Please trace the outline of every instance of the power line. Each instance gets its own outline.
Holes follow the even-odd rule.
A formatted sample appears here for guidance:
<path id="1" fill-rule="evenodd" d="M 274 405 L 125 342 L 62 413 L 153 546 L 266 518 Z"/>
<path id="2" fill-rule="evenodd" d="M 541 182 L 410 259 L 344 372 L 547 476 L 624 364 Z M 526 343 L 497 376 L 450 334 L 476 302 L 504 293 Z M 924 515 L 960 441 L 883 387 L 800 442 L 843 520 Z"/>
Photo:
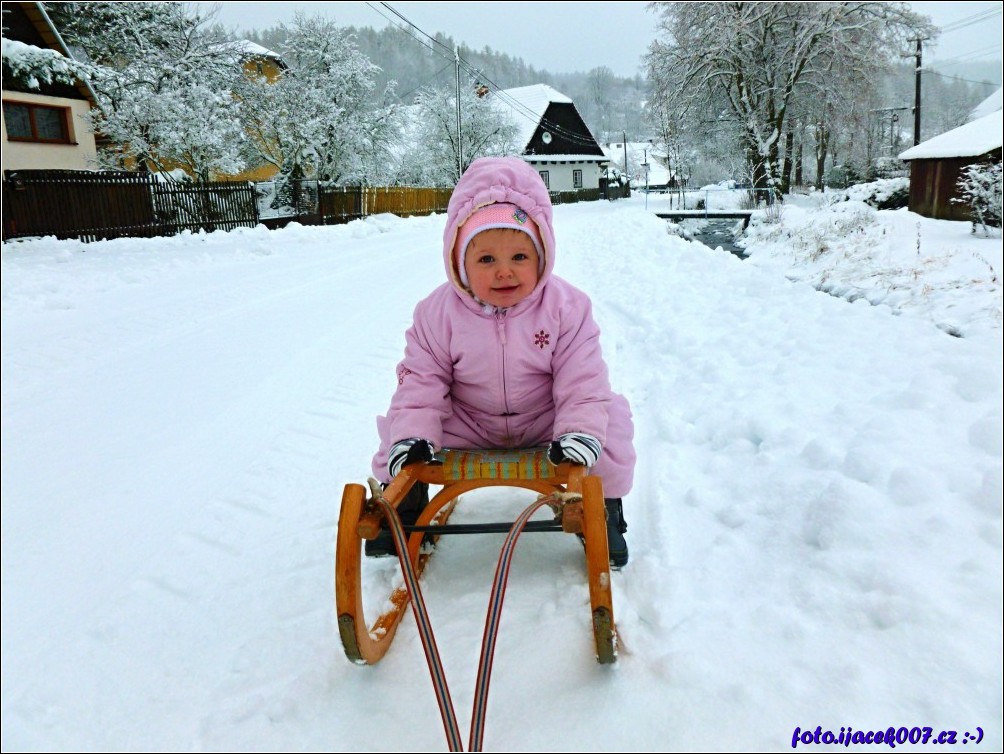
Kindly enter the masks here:
<path id="1" fill-rule="evenodd" d="M 538 123 L 554 133 L 562 136 L 574 143 L 586 146 L 595 146 L 595 142 L 585 138 L 582 134 L 568 130 L 558 124 L 543 118 L 543 114 L 539 115 L 508 94 L 497 84 L 467 62 L 461 58 L 462 63 L 470 74 L 485 82 L 498 98 L 506 104 L 515 112 L 534 124 Z"/>
<path id="2" fill-rule="evenodd" d="M 979 12 L 971 16 L 963 18 L 948 24 L 940 29 L 941 33 L 953 32 L 998 15 L 1002 13 L 1001 9 L 990 9 Z"/>
<path id="3" fill-rule="evenodd" d="M 992 86 L 1000 86 L 990 81 L 978 81 L 964 78 L 954 75 L 941 73 L 937 71 L 926 68 L 922 69 L 924 73 L 938 76 L 942 78 L 966 82 L 974 84 Z"/>
<path id="4" fill-rule="evenodd" d="M 407 26 L 397 23 L 382 12 L 370 2 L 365 3 L 388 22 L 391 27 L 399 30 L 418 44 L 425 50 L 432 54 L 447 60 L 447 64 L 421 84 L 405 94 L 397 95 L 398 100 L 403 102 L 405 97 L 409 96 L 440 76 L 445 70 L 456 63 L 452 54 L 447 55 L 437 50 L 436 46 L 448 49 L 440 42 L 427 34 L 386 3 L 380 3 L 402 20 Z M 431 47 L 411 33 L 410 29 L 414 29 L 434 43 Z"/>
<path id="5" fill-rule="evenodd" d="M 1000 44 L 996 44 L 968 52 L 962 54 L 951 58 L 943 59 L 936 61 L 941 64 L 946 64 L 961 61 L 965 62 L 975 56 L 982 55 L 987 52 L 994 51 L 998 51 L 1002 48 Z"/>
<path id="6" fill-rule="evenodd" d="M 436 79 L 445 71 L 453 65 L 453 61 L 445 65 L 429 78 L 408 92 L 398 96 L 398 100 L 403 102 L 405 98 L 416 92 L 425 86 L 431 81 Z"/>
<path id="7" fill-rule="evenodd" d="M 386 2 L 380 2 L 382 6 L 408 26 L 416 31 L 445 52 L 441 53 L 432 48 L 432 52 L 454 63 L 458 57 L 464 70 L 471 76 L 484 83 L 502 101 L 512 110 L 532 123 L 539 123 L 552 132 L 565 138 L 575 144 L 586 146 L 595 146 L 595 140 L 586 139 L 583 135 L 568 130 L 538 115 L 509 95 L 498 85 L 457 53 L 427 33 Z M 393 25 L 408 33 L 408 30 L 396 24 L 368 1 L 367 5 Z M 409 33 L 410 36 L 425 47 L 426 45 Z"/>
<path id="8" fill-rule="evenodd" d="M 435 46 L 442 48 L 446 54 L 438 53 L 453 60 L 453 52 L 441 42 L 427 33 L 408 19 L 386 2 L 381 2 L 380 4 L 409 27 L 413 29 L 426 38 Z M 393 25 L 398 28 L 403 28 L 395 23 L 370 3 L 366 4 L 387 20 Z"/>

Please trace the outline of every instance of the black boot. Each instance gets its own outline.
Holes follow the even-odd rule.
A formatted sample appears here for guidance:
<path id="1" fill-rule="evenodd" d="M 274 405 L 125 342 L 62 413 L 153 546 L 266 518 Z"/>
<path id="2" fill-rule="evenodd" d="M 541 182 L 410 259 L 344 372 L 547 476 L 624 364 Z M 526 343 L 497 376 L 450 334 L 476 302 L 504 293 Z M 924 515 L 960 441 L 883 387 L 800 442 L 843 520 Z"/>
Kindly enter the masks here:
<path id="1" fill-rule="evenodd" d="M 429 487 L 427 483 L 416 482 L 409 491 L 398 507 L 397 512 L 404 526 L 414 525 L 429 501 Z M 365 541 L 365 556 L 370 557 L 398 556 L 392 533 L 385 523 L 375 539 Z"/>
<path id="2" fill-rule="evenodd" d="M 628 545 L 623 535 L 627 529 L 627 525 L 623 515 L 622 498 L 612 498 L 604 500 L 607 514 L 607 533 L 610 564 L 613 569 L 618 570 L 622 568 L 627 564 L 629 557 Z"/>

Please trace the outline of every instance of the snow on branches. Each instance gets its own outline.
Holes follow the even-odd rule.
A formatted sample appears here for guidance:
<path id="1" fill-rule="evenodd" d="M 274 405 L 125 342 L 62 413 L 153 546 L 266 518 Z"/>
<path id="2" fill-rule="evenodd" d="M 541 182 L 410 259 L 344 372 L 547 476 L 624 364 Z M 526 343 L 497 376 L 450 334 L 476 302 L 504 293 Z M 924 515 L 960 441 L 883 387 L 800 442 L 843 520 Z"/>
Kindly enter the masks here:
<path id="1" fill-rule="evenodd" d="M 1002 224 L 1002 169 L 1000 163 L 977 163 L 964 168 L 957 184 L 961 197 L 952 199 L 956 203 L 969 205 L 972 211 L 973 232 L 975 233 L 979 225 L 984 235 L 989 237 L 991 233 L 990 228 L 1000 229 Z"/>

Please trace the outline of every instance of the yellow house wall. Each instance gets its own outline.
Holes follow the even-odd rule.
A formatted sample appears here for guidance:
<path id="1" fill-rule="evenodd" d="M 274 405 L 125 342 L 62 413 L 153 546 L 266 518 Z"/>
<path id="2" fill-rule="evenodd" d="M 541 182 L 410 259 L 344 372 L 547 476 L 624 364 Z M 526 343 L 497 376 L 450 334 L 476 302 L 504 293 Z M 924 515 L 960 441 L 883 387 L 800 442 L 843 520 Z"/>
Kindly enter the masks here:
<path id="1" fill-rule="evenodd" d="M 270 58 L 264 58 L 260 59 L 253 59 L 245 61 L 244 66 L 245 74 L 249 77 L 264 76 L 269 83 L 274 83 L 279 77 L 281 73 L 281 69 L 276 62 Z M 259 74 L 258 67 L 260 63 L 262 71 Z"/>
<path id="2" fill-rule="evenodd" d="M 254 168 L 245 170 L 233 175 L 223 175 L 215 176 L 217 180 L 236 181 L 268 181 L 278 174 L 278 168 L 271 164 L 266 164 Z"/>
<path id="3" fill-rule="evenodd" d="M 3 127 L 2 170 L 52 169 L 85 170 L 97 168 L 95 138 L 87 123 L 86 116 L 90 106 L 87 101 L 3 90 L 2 100 L 71 108 L 69 144 L 36 143 L 8 140 L 5 121 Z"/>

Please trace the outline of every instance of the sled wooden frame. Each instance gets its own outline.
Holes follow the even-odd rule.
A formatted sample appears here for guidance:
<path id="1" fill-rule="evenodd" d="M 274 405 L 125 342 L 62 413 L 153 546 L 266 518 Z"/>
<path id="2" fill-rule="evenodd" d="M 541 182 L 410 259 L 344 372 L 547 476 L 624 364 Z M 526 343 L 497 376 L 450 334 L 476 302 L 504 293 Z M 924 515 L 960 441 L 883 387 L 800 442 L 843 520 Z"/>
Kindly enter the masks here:
<path id="1" fill-rule="evenodd" d="M 533 490 L 543 495 L 568 492 L 581 494 L 582 503 L 566 505 L 561 529 L 583 536 L 597 662 L 605 665 L 616 661 L 616 632 L 613 613 L 605 509 L 601 478 L 587 474 L 587 468 L 567 462 L 555 467 L 547 460 L 545 447 L 526 450 L 444 450 L 435 457 L 440 463 L 408 465 L 393 479 L 382 495 L 395 508 L 417 481 L 442 487 L 419 517 L 416 526 L 443 525 L 457 503 L 458 496 L 475 489 L 492 486 L 511 486 Z M 347 658 L 358 664 L 376 664 L 387 651 L 410 601 L 406 587 L 400 586 L 390 595 L 390 609 L 379 616 L 371 627 L 366 627 L 361 584 L 362 540 L 375 538 L 381 527 L 380 510 L 366 507 L 366 487 L 349 483 L 344 488 L 338 526 L 335 565 L 336 609 L 340 636 Z M 423 532 L 411 532 L 408 539 L 408 554 L 419 575 L 431 554 L 420 553 Z"/>

